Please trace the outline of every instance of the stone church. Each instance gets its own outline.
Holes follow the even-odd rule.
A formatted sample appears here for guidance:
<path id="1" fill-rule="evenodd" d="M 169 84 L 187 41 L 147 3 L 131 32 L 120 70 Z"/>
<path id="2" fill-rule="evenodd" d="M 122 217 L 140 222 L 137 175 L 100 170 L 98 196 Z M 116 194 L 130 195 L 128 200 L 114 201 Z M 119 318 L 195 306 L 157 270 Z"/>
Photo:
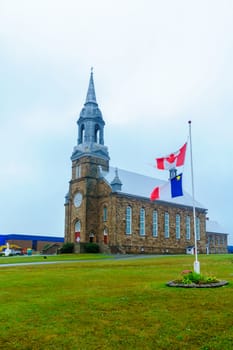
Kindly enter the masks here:
<path id="1" fill-rule="evenodd" d="M 77 144 L 74 148 L 71 158 L 72 164 L 72 175 L 69 184 L 69 190 L 65 198 L 65 242 L 74 242 L 77 253 L 85 242 L 96 242 L 100 247 L 101 251 L 116 253 L 130 253 L 173 254 L 185 253 L 194 247 L 193 205 L 192 198 L 186 191 L 182 197 L 171 198 L 170 193 L 165 192 L 159 200 L 151 201 L 150 196 L 152 190 L 157 186 L 163 185 L 164 181 L 125 170 L 112 168 L 109 164 L 110 158 L 108 149 L 104 142 L 104 131 L 105 123 L 97 102 L 96 97 L 93 76 L 93 71 L 91 74 L 86 99 L 77 122 L 78 128 Z M 196 232 L 198 253 L 206 253 L 206 210 L 200 203 L 195 202 L 196 216 Z"/>

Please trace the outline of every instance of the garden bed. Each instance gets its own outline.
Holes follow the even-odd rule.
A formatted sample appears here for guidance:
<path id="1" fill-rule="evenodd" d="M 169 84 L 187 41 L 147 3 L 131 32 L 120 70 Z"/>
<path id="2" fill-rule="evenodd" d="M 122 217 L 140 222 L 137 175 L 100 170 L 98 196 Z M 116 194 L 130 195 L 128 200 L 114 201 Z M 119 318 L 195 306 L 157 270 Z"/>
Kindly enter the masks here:
<path id="1" fill-rule="evenodd" d="M 212 283 L 205 283 L 201 284 L 193 283 L 187 284 L 181 283 L 174 281 L 167 282 L 166 286 L 173 287 L 192 288 L 212 288 L 221 287 L 228 284 L 228 281 L 223 280 L 221 281 L 220 281 Z"/>
<path id="2" fill-rule="evenodd" d="M 228 284 L 228 281 L 222 280 L 217 279 L 215 276 L 206 276 L 191 270 L 184 270 L 181 272 L 181 276 L 177 279 L 169 282 L 168 281 L 166 285 L 170 287 L 194 288 L 214 288 L 223 286 Z"/>

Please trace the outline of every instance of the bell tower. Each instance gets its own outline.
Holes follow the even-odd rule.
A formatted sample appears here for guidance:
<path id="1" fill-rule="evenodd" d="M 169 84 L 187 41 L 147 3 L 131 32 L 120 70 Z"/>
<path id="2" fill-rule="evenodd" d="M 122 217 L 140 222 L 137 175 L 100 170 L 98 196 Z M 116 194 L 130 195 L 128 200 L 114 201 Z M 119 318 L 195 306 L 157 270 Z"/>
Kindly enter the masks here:
<path id="1" fill-rule="evenodd" d="M 78 128 L 78 135 L 77 144 L 74 148 L 71 158 L 72 164 L 72 174 L 69 186 L 69 191 L 65 198 L 65 242 L 71 242 L 76 243 L 83 242 L 98 241 L 98 196 L 99 198 L 98 184 L 101 179 L 100 172 L 109 170 L 109 156 L 107 147 L 104 144 L 104 129 L 105 123 L 97 103 L 93 75 L 93 70 L 91 70 L 90 78 L 85 102 L 80 114 L 77 122 Z"/>

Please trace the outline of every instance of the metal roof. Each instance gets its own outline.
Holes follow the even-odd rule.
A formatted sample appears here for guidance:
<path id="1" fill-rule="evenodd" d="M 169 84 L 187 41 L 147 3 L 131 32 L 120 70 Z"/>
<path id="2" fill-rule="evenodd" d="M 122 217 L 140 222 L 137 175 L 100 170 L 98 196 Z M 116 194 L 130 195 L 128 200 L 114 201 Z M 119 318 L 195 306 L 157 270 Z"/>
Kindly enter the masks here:
<path id="1" fill-rule="evenodd" d="M 139 197 L 150 199 L 150 195 L 154 188 L 158 186 L 163 186 L 163 192 L 159 200 L 167 203 L 185 206 L 193 206 L 193 201 L 192 196 L 185 191 L 183 191 L 184 195 L 179 197 L 171 198 L 169 182 L 156 178 L 151 177 L 133 172 L 121 169 L 118 168 L 118 175 L 120 180 L 122 184 L 122 188 L 121 191 L 116 191 L 119 193 L 123 193 Z M 108 174 L 103 174 L 105 178 L 110 185 L 115 176 L 115 167 L 110 167 Z M 195 200 L 195 208 L 206 209 L 202 204 Z"/>
<path id="2" fill-rule="evenodd" d="M 206 232 L 210 233 L 227 234 L 228 234 L 225 228 L 220 225 L 217 221 L 206 220 Z"/>

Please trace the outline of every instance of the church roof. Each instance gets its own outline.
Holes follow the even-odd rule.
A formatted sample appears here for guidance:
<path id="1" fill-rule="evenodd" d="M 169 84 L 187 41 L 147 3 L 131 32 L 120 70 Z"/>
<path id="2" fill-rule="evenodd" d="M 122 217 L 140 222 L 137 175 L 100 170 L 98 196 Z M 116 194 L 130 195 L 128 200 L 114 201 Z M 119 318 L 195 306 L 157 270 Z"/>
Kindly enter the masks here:
<path id="1" fill-rule="evenodd" d="M 155 187 L 165 185 L 166 181 L 156 178 L 121 169 L 118 168 L 118 175 L 120 180 L 122 184 L 122 190 L 116 192 L 135 196 L 137 197 L 141 197 L 149 199 L 151 193 Z M 160 199 L 156 202 L 168 202 L 169 204 L 187 206 L 193 206 L 192 196 L 185 191 L 183 191 L 184 195 L 179 197 L 171 198 L 170 190 L 170 186 L 165 186 L 163 193 Z M 115 176 L 115 167 L 110 167 L 109 172 L 105 176 L 105 178 L 110 185 Z M 205 207 L 199 202 L 195 201 L 195 207 L 200 209 L 205 210 Z"/>
<path id="2" fill-rule="evenodd" d="M 225 228 L 224 228 L 216 221 L 207 220 L 206 223 L 206 232 L 212 233 L 227 234 L 227 232 Z"/>

